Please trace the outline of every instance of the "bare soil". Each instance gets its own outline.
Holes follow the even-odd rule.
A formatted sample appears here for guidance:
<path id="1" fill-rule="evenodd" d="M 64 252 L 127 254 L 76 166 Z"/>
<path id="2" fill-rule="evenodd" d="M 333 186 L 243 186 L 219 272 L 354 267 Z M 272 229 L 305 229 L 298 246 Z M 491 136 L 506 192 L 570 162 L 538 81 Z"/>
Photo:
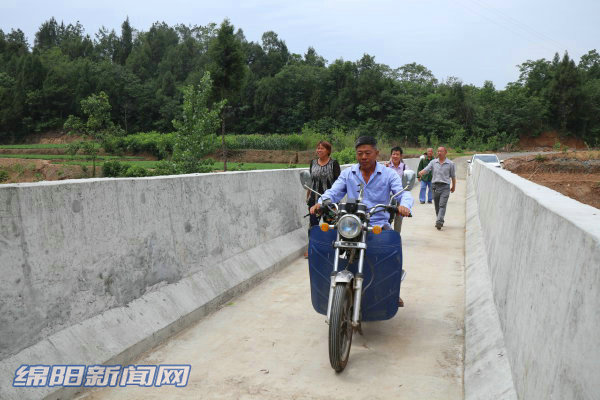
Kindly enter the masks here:
<path id="1" fill-rule="evenodd" d="M 90 176 L 91 171 L 91 166 L 86 174 L 79 165 L 68 165 L 52 164 L 49 160 L 31 159 L 5 158 L 0 158 L 0 171 L 5 171 L 8 175 L 8 179 L 0 184 L 29 182 L 48 181 L 71 179 L 77 179 Z M 96 177 L 101 171 L 101 167 L 96 167 Z"/>
<path id="2" fill-rule="evenodd" d="M 227 150 L 228 158 L 227 156 L 228 161 L 236 162 L 255 163 L 278 163 L 301 164 L 309 164 L 311 159 L 315 158 L 315 151 L 300 151 L 278 150 Z M 223 155 L 221 151 L 217 151 L 209 157 L 219 161 L 223 161 Z"/>
<path id="3" fill-rule="evenodd" d="M 531 136 L 522 136 L 519 141 L 519 148 L 526 150 L 538 150 L 553 149 L 556 143 L 558 143 L 571 149 L 583 150 L 588 148 L 582 139 L 569 136 L 561 136 L 557 131 L 546 131 L 535 137 Z"/>
<path id="4" fill-rule="evenodd" d="M 550 188 L 576 200 L 600 209 L 600 151 L 583 151 L 581 152 L 573 152 L 550 154 L 539 156 L 526 156 L 507 159 L 504 163 L 505 168 L 522 177 Z"/>
<path id="5" fill-rule="evenodd" d="M 61 144 L 68 143 L 82 139 L 82 137 L 75 135 L 69 135 L 63 131 L 58 130 L 56 131 L 50 131 L 42 133 L 34 133 L 26 136 L 23 141 L 18 144 Z M 12 144 L 10 143 L 4 143 L 7 144 Z"/>

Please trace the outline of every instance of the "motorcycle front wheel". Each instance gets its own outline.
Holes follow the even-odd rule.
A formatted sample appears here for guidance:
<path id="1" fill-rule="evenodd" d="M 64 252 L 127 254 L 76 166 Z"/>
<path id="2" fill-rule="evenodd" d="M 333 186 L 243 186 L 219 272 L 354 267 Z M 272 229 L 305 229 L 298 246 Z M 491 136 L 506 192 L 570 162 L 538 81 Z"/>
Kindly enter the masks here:
<path id="1" fill-rule="evenodd" d="M 333 369 L 337 372 L 343 371 L 348 361 L 352 339 L 353 330 L 352 325 L 352 301 L 351 284 L 342 283 L 338 283 L 335 288 L 333 298 L 329 328 L 329 353 L 330 363 Z"/>

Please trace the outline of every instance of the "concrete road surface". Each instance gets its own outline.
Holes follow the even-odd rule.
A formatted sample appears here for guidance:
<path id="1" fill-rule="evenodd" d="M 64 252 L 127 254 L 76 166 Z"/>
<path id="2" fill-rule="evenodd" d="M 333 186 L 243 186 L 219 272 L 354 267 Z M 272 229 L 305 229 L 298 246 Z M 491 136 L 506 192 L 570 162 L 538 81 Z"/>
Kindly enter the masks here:
<path id="1" fill-rule="evenodd" d="M 85 392 L 80 399 L 288 399 L 428 399 L 463 399 L 463 366 L 465 181 L 459 179 L 456 192 L 450 196 L 445 226 L 440 232 L 434 228 L 435 218 L 432 204 L 419 205 L 417 187 L 412 191 L 415 198 L 414 218 L 404 219 L 402 237 L 407 277 L 400 291 L 406 305 L 389 321 L 363 323 L 364 336 L 354 335 L 348 367 L 337 375 L 329 366 L 327 337 L 329 328 L 324 322 L 325 317 L 315 312 L 311 307 L 307 260 L 299 259 L 264 282 L 139 359 L 132 364 L 192 364 L 188 387 L 114 388 Z"/>

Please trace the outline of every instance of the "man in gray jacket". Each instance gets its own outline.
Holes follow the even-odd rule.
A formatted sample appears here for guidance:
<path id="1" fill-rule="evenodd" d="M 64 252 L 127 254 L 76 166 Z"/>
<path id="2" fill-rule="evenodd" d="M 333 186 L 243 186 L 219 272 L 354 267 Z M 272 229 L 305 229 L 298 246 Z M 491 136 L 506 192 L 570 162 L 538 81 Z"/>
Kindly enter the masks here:
<path id="1" fill-rule="evenodd" d="M 417 174 L 421 177 L 432 170 L 432 183 L 434 196 L 434 202 L 437 218 L 435 226 L 439 231 L 444 223 L 444 219 L 446 208 L 450 193 L 455 191 L 456 182 L 455 167 L 453 162 L 446 158 L 447 150 L 443 146 L 438 148 L 438 158 L 433 160 L 423 169 Z"/>

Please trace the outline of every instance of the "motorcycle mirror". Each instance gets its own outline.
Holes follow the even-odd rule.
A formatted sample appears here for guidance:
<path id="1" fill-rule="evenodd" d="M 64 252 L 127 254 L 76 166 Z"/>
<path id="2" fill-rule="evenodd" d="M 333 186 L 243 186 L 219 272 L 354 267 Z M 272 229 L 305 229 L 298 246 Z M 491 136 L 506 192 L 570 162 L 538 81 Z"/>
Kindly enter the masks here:
<path id="1" fill-rule="evenodd" d="M 407 191 L 410 191 L 414 187 L 416 179 L 416 173 L 412 170 L 405 170 L 402 177 L 402 186 L 406 188 Z"/>
<path id="2" fill-rule="evenodd" d="M 308 171 L 302 170 L 304 171 L 300 171 L 300 175 L 299 176 L 302 187 L 309 186 L 310 186 L 311 180 L 310 174 Z"/>

